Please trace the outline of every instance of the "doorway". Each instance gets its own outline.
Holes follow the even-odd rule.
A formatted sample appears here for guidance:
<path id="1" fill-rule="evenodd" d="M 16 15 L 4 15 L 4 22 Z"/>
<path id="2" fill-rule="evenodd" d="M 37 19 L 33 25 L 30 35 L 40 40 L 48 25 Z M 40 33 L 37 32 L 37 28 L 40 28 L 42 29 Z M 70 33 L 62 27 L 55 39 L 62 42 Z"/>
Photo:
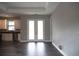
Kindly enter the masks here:
<path id="1" fill-rule="evenodd" d="M 44 22 L 46 21 L 42 20 L 39 20 L 36 19 L 32 20 L 28 20 L 27 26 L 28 28 L 27 33 L 28 31 L 28 36 L 27 37 L 29 41 L 43 41 L 45 37 L 44 36 L 44 27 L 45 29 Z"/>

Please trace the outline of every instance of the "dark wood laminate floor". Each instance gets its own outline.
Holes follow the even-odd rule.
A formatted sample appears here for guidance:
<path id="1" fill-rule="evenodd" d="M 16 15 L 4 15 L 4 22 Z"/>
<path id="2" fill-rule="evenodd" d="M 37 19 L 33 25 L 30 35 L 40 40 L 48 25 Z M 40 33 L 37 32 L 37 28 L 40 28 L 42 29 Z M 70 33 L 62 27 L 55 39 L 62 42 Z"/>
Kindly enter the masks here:
<path id="1" fill-rule="evenodd" d="M 46 43 L 40 42 L 36 43 L 32 42 L 28 43 L 18 43 L 6 42 L 2 42 L 4 43 L 0 43 L 0 56 L 62 56 L 62 54 L 51 44 L 53 43 Z"/>

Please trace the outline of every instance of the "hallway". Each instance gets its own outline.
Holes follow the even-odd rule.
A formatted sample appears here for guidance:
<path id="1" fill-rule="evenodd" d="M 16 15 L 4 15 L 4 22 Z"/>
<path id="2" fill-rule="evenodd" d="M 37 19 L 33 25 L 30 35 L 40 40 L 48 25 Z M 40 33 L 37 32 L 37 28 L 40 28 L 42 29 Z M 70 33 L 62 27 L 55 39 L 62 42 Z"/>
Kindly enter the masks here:
<path id="1" fill-rule="evenodd" d="M 25 43 L 17 43 L 9 42 L 5 42 L 1 44 L 0 45 L 0 56 L 62 56 L 62 54 L 51 44 L 53 43 L 45 43 L 40 42 L 36 43 L 38 42 L 33 43 L 35 42 Z"/>

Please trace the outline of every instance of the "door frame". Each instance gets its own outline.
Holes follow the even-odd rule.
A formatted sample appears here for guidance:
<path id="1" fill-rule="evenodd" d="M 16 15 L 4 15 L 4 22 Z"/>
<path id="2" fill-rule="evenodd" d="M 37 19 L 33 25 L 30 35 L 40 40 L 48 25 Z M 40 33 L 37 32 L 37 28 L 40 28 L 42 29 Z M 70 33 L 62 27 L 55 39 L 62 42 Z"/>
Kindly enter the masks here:
<path id="1" fill-rule="evenodd" d="M 45 40 L 45 20 L 43 19 L 28 19 L 27 22 L 27 41 L 32 42 L 37 42 L 35 41 L 40 42 L 44 42 Z M 38 40 L 37 37 L 37 29 L 38 31 L 37 25 L 37 21 L 39 20 L 43 20 L 43 40 Z M 34 32 L 35 35 L 34 36 L 35 39 L 33 40 L 29 40 L 29 20 L 34 20 L 34 25 L 35 29 L 34 30 L 35 34 Z"/>

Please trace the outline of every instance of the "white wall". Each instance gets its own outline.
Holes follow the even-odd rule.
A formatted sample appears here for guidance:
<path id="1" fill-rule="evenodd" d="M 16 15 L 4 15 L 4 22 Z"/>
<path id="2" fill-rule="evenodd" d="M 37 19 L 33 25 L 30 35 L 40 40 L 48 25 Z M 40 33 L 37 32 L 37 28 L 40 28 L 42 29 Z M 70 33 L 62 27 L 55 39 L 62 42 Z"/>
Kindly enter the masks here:
<path id="1" fill-rule="evenodd" d="M 21 25 L 19 24 L 21 24 L 20 20 L 21 21 L 20 19 L 16 20 L 18 19 L 13 20 L 15 21 L 15 29 L 21 29 Z"/>
<path id="2" fill-rule="evenodd" d="M 66 3 L 63 2 L 59 4 L 59 5 L 54 12 L 54 14 L 53 12 L 51 17 L 52 21 L 52 34 L 53 32 L 52 37 L 52 41 L 58 48 L 60 44 L 62 47 L 62 52 L 63 52 L 67 55 L 73 55 L 71 56 L 78 55 L 79 55 L 79 3 L 73 3 L 69 2 L 71 3 L 64 2 Z"/>

